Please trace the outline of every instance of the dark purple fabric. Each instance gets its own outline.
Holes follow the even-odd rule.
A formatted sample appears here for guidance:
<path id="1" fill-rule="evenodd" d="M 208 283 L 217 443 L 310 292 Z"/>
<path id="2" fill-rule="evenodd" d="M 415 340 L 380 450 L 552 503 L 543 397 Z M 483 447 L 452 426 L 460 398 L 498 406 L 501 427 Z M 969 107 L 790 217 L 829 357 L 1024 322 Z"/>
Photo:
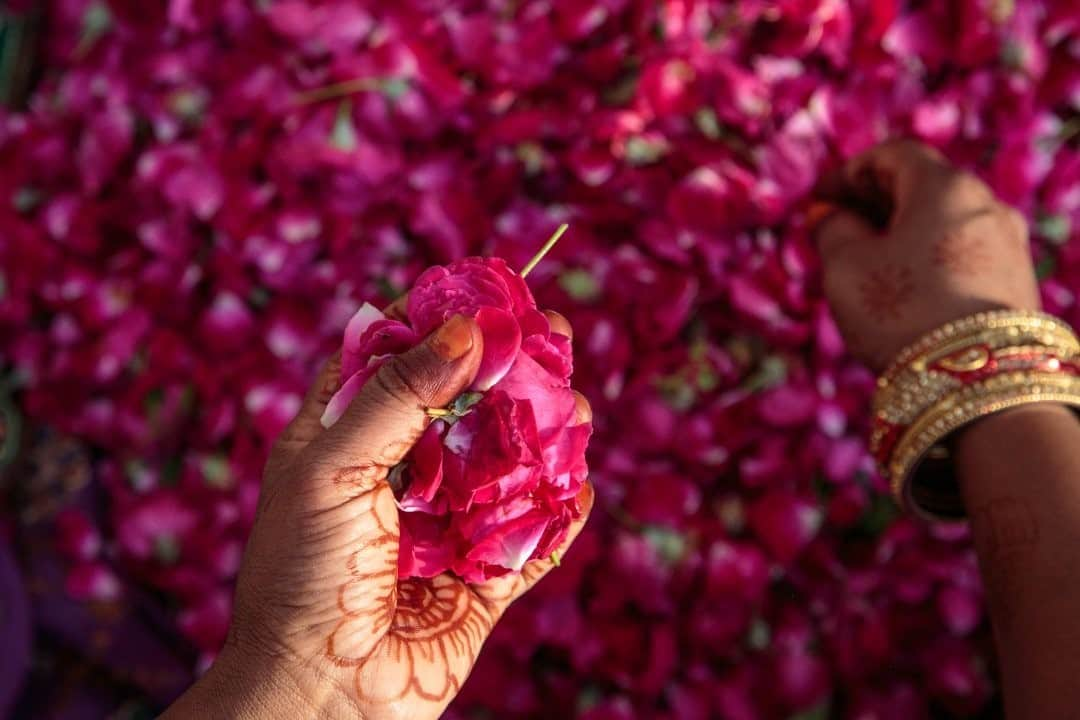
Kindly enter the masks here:
<path id="1" fill-rule="evenodd" d="M 23 683 L 30 664 L 31 624 L 27 597 L 24 584 L 9 545 L 0 538 L 0 636 L 3 640 L 0 650 L 0 717 L 4 717 L 13 703 Z"/>
<path id="2" fill-rule="evenodd" d="M 0 555 L 0 608 L 12 607 L 9 633 L 7 612 L 0 611 L 0 711 L 13 707 L 11 717 L 72 719 L 134 716 L 163 708 L 193 682 L 196 652 L 176 631 L 161 600 L 124 583 L 124 569 L 112 561 L 107 543 L 101 558 L 121 580 L 122 589 L 116 600 L 86 601 L 71 599 L 64 587 L 70 562 L 57 550 L 56 514 L 74 507 L 99 524 L 105 504 L 101 485 L 93 481 L 92 461 L 84 446 L 49 432 L 34 433 L 25 460 L 5 471 L 21 488 L 13 515 L 21 521 L 13 524 L 12 541 Z M 16 547 L 20 566 L 10 556 Z"/>
<path id="3" fill-rule="evenodd" d="M 194 657 L 186 644 L 158 623 L 156 608 L 150 599 L 134 595 L 129 589 L 116 601 L 105 603 L 88 603 L 72 600 L 64 592 L 62 567 L 56 555 L 34 542 L 26 554 L 28 575 L 34 587 L 33 598 L 37 627 L 86 659 L 136 687 L 157 703 L 166 704 L 177 696 L 190 683 Z"/>

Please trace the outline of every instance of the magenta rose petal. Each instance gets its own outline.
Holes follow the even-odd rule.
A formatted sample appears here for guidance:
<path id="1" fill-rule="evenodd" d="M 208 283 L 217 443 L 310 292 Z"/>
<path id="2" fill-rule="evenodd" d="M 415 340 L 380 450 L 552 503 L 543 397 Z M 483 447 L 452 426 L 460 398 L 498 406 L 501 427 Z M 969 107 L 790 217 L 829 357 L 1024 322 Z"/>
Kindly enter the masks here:
<path id="1" fill-rule="evenodd" d="M 64 588 L 69 597 L 78 600 L 110 601 L 118 599 L 122 588 L 120 581 L 107 565 L 97 562 L 77 564 L 70 569 L 65 579 Z"/>
<path id="2" fill-rule="evenodd" d="M 551 330 L 549 320 L 543 313 L 536 309 L 528 309 L 517 316 L 523 337 L 528 338 L 534 335 L 539 335 L 546 339 L 551 335 Z"/>
<path id="3" fill-rule="evenodd" d="M 575 399 L 564 381 L 552 375 L 533 359 L 526 354 L 519 354 L 510 370 L 505 376 L 498 387 L 512 397 L 529 401 L 536 419 L 536 423 L 542 435 L 546 436 L 570 423 L 574 415 Z"/>
<path id="4" fill-rule="evenodd" d="M 484 339 L 483 356 L 471 389 L 479 391 L 488 390 L 506 375 L 519 353 L 522 338 L 521 329 L 516 319 L 509 311 L 490 307 L 481 307 L 476 314 L 476 320 Z"/>
<path id="5" fill-rule="evenodd" d="M 456 552 L 454 544 L 448 541 L 447 535 L 448 519 L 444 516 L 435 516 L 419 512 L 401 514 L 400 519 L 400 536 L 398 572 L 400 578 L 423 577 L 434 577 L 450 569 Z"/>
<path id="6" fill-rule="evenodd" d="M 592 431 L 591 424 L 560 428 L 557 437 L 544 447 L 544 457 L 545 467 L 553 486 L 576 494 L 587 471 L 583 459 Z"/>
<path id="7" fill-rule="evenodd" d="M 398 354 L 415 345 L 418 339 L 416 333 L 402 322 L 390 319 L 377 319 L 370 323 L 359 338 L 353 341 L 351 349 L 343 344 L 342 361 L 342 375 L 348 377 L 363 369 L 363 363 L 388 355 Z"/>
<path id="8" fill-rule="evenodd" d="M 357 352 L 360 340 L 372 324 L 377 321 L 385 318 L 384 313 L 369 303 L 364 303 L 349 320 L 344 333 L 343 348 L 344 352 Z"/>
<path id="9" fill-rule="evenodd" d="M 501 503 L 478 505 L 454 516 L 455 530 L 466 540 L 475 540 L 489 533 L 492 528 L 496 528 L 531 512 L 536 506 L 536 501 L 525 493 L 504 498 Z"/>
<path id="10" fill-rule="evenodd" d="M 572 517 L 570 511 L 565 509 L 550 520 L 533 554 L 535 559 L 550 558 L 552 554 L 558 552 L 568 537 Z"/>
<path id="11" fill-rule="evenodd" d="M 376 362 L 358 371 L 348 378 L 328 402 L 320 421 L 324 428 L 329 428 L 343 416 L 349 405 L 369 378 L 375 374 L 381 365 L 381 362 Z"/>
<path id="12" fill-rule="evenodd" d="M 776 559 L 786 564 L 792 562 L 815 537 L 821 525 L 821 512 L 812 501 L 785 491 L 773 491 L 756 501 L 748 512 L 749 523 L 763 543 Z"/>
<path id="13" fill-rule="evenodd" d="M 503 569 L 495 574 L 501 574 L 506 571 L 520 571 L 526 562 L 531 559 L 551 519 L 546 513 L 536 511 L 524 515 L 506 523 L 493 530 L 476 542 L 467 554 L 467 560 L 483 569 L 487 565 Z M 476 570 L 471 568 L 467 571 L 466 580 L 485 579 L 484 570 Z"/>
<path id="14" fill-rule="evenodd" d="M 573 362 L 569 338 L 554 333 L 547 337 L 537 334 L 526 336 L 522 343 L 522 352 L 531 357 L 549 373 L 560 380 L 568 380 L 573 370 Z"/>
<path id="15" fill-rule="evenodd" d="M 528 495 L 538 488 L 544 473 L 544 468 L 536 464 L 530 465 L 520 465 L 502 476 L 493 484 L 479 490 L 472 496 L 475 503 L 493 503 L 511 495 L 524 494 Z"/>
<path id="16" fill-rule="evenodd" d="M 407 511 L 421 509 L 429 509 L 442 480 L 444 447 L 442 438 L 445 422 L 437 420 L 430 424 L 410 454 L 410 460 L 407 473 L 409 484 L 399 504 L 400 509 Z"/>

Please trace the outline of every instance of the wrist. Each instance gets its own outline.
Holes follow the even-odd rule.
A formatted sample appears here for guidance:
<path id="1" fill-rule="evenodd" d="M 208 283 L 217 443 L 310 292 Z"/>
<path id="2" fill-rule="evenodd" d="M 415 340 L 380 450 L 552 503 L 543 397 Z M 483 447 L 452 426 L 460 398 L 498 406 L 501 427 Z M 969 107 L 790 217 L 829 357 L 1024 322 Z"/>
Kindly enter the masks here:
<path id="1" fill-rule="evenodd" d="M 282 664 L 266 658 L 253 656 L 234 647 L 226 647 L 205 674 L 162 716 L 164 720 L 198 719 L 224 717 L 240 720 L 257 720 L 282 717 L 327 717 L 316 694 Z"/>
<path id="2" fill-rule="evenodd" d="M 253 719 L 279 716 L 302 717 L 305 706 L 304 697 L 299 685 L 283 667 L 273 662 L 254 658 L 234 648 L 226 648 L 207 674 L 212 677 L 212 688 L 220 700 L 231 704 L 235 711 L 235 717 Z"/>
<path id="3" fill-rule="evenodd" d="M 982 418 L 962 430 L 956 437 L 954 447 L 958 462 L 963 462 L 965 458 L 973 453 L 982 453 L 989 449 L 1001 446 L 1002 441 L 1010 441 L 1015 438 L 1019 430 L 1059 423 L 1075 423 L 1076 419 L 1073 411 L 1065 405 L 1053 402 L 1043 402 L 1030 404 L 1004 410 Z"/>

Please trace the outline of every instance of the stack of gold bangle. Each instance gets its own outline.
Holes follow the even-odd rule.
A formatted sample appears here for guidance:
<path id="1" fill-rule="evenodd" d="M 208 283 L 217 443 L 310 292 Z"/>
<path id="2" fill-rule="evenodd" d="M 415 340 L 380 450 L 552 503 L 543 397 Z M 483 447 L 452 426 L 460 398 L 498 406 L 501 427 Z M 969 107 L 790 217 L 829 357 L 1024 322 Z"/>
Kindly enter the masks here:
<path id="1" fill-rule="evenodd" d="M 904 349 L 879 380 L 875 397 L 871 448 L 898 502 L 914 512 L 936 519 L 962 519 L 964 512 L 946 441 L 958 430 L 987 415 L 1029 403 L 1058 402 L 1080 409 L 1080 341 L 1068 325 L 1045 313 L 1025 311 L 999 311 L 978 314 L 946 324 Z"/>

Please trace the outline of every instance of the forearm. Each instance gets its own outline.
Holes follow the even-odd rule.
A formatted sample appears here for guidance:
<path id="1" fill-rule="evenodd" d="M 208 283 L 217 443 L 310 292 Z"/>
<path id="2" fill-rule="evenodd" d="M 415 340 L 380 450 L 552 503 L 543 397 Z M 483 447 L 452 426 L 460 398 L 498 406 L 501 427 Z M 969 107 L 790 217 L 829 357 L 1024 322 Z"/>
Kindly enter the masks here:
<path id="1" fill-rule="evenodd" d="M 1069 717 L 1080 707 L 1080 623 L 1076 622 L 1080 609 L 1080 424 L 1068 409 L 1054 405 L 1033 405 L 1002 413 L 983 420 L 962 435 L 956 449 L 958 471 L 973 530 L 975 546 L 983 572 L 1002 671 L 1006 704 L 1009 718 Z"/>

